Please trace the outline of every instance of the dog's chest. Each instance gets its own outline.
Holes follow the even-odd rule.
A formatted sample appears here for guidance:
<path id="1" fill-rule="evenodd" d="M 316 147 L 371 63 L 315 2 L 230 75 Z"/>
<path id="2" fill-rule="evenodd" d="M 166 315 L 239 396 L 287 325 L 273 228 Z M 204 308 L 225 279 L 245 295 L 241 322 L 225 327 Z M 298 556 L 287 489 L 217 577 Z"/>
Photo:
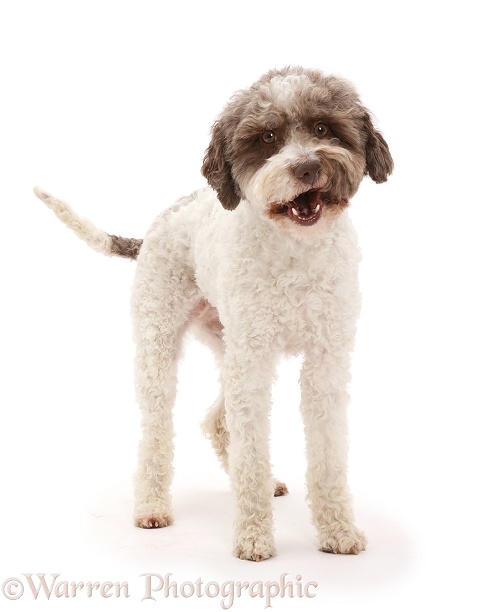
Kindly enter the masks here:
<path id="1" fill-rule="evenodd" d="M 311 344 L 321 334 L 328 334 L 328 326 L 336 315 L 336 308 L 338 284 L 335 275 L 312 262 L 294 260 L 275 262 L 270 269 L 270 276 L 265 278 L 259 294 L 261 303 L 266 305 L 268 314 L 275 327 L 275 343 L 279 348 L 292 352 L 302 351 L 306 344 Z"/>
<path id="2" fill-rule="evenodd" d="M 234 339 L 241 345 L 299 353 L 311 346 L 339 336 L 347 322 L 356 318 L 358 309 L 357 269 L 359 260 L 356 237 L 347 218 L 341 216 L 332 232 L 310 241 L 300 241 L 270 229 L 268 224 L 247 218 L 245 209 L 224 214 L 214 207 L 206 223 L 197 230 L 193 251 L 195 279 L 203 297 L 217 310 L 227 341 Z"/>
<path id="3" fill-rule="evenodd" d="M 303 256 L 279 256 L 269 259 L 262 258 L 252 261 L 242 260 L 233 277 L 231 292 L 233 305 L 231 316 L 239 332 L 264 343 L 274 349 L 291 353 L 300 353 L 308 347 L 335 336 L 338 323 L 346 317 L 346 305 L 343 299 L 345 278 L 340 262 L 327 261 L 311 254 Z"/>

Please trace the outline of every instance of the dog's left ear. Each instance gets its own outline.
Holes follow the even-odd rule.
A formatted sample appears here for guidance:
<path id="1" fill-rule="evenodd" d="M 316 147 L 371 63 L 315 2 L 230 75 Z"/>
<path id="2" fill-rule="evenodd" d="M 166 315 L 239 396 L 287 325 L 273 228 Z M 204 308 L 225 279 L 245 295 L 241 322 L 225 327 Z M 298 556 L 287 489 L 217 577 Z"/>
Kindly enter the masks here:
<path id="1" fill-rule="evenodd" d="M 240 200 L 239 190 L 232 176 L 230 163 L 227 159 L 225 153 L 225 132 L 220 121 L 213 124 L 211 141 L 205 153 L 201 170 L 203 175 L 207 180 L 209 184 L 218 194 L 218 198 L 225 209 L 231 210 L 235 209 Z"/>
<path id="2" fill-rule="evenodd" d="M 386 181 L 388 177 L 392 172 L 394 165 L 387 143 L 380 132 L 375 129 L 369 113 L 366 111 L 363 120 L 364 124 L 363 128 L 366 134 L 366 165 L 365 174 L 368 174 L 377 183 L 381 183 Z"/>

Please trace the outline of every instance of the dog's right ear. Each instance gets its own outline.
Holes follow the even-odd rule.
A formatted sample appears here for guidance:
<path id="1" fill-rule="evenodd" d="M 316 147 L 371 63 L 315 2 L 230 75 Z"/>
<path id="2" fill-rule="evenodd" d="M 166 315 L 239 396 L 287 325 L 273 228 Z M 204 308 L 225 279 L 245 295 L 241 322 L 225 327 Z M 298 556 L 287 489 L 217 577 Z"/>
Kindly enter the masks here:
<path id="1" fill-rule="evenodd" d="M 201 171 L 211 187 L 217 192 L 219 200 L 225 209 L 232 210 L 236 208 L 240 200 L 239 190 L 232 176 L 230 163 L 227 159 L 225 153 L 225 146 L 226 144 L 225 133 L 220 120 L 213 125 L 211 140 L 204 157 Z"/>

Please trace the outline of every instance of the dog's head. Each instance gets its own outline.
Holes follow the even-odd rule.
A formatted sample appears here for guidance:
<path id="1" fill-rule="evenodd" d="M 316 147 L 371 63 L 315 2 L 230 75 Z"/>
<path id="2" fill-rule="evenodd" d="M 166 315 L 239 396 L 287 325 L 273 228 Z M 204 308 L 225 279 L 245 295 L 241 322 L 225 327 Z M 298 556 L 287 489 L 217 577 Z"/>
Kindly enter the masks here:
<path id="1" fill-rule="evenodd" d="M 248 89 L 236 94 L 212 128 L 212 138 L 203 160 L 202 173 L 217 193 L 222 206 L 233 210 L 243 198 L 286 229 L 295 231 L 314 226 L 319 230 L 330 228 L 333 219 L 346 207 L 366 173 L 377 183 L 386 181 L 393 168 L 393 163 L 387 144 L 381 134 L 374 128 L 369 112 L 364 108 L 351 84 L 337 77 L 324 75 L 318 71 L 299 68 L 289 68 L 269 72 Z"/>

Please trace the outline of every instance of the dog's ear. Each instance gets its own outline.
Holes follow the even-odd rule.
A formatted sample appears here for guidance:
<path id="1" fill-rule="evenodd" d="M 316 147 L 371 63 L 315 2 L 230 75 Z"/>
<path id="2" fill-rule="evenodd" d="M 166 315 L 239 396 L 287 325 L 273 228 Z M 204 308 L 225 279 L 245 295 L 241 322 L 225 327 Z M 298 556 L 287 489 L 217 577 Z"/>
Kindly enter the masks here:
<path id="1" fill-rule="evenodd" d="M 219 200 L 224 208 L 230 210 L 235 209 L 240 200 L 239 190 L 232 176 L 230 162 L 227 160 L 225 152 L 225 131 L 220 121 L 213 124 L 211 141 L 205 153 L 201 170 L 203 175 L 207 180 L 210 186 L 217 192 Z"/>
<path id="2" fill-rule="evenodd" d="M 388 177 L 392 172 L 394 165 L 387 143 L 380 132 L 375 129 L 369 113 L 365 112 L 363 120 L 364 124 L 364 129 L 366 136 L 366 165 L 365 174 L 368 174 L 377 183 L 381 183 L 386 181 Z"/>

